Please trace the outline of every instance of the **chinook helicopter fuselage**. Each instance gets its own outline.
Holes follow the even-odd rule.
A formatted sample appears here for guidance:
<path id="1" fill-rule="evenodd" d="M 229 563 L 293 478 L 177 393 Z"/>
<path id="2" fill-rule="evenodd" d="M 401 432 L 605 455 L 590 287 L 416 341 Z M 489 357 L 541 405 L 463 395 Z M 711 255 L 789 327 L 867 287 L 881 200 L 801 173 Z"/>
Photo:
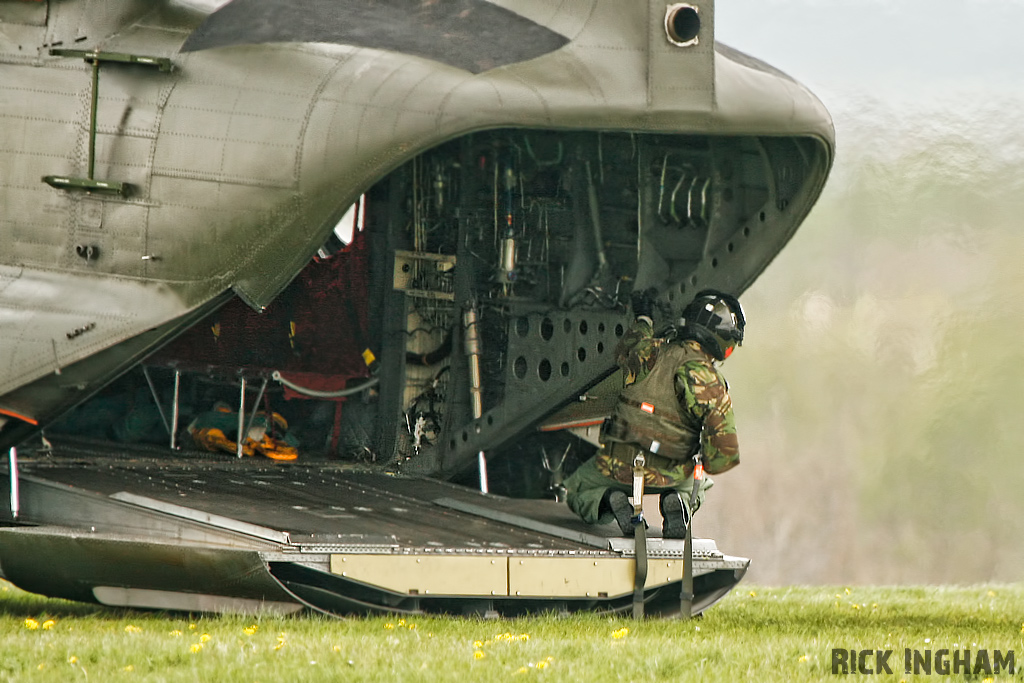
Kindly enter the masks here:
<path id="1" fill-rule="evenodd" d="M 714 3 L 499 0 L 412 1 L 236 0 L 214 11 L 171 0 L 0 0 L 0 447 L 14 448 L 144 363 L 196 371 L 168 342 L 214 326 L 225 303 L 236 297 L 257 315 L 287 304 L 275 300 L 324 248 L 353 204 L 360 207 L 361 284 L 334 313 L 352 330 L 350 341 L 320 337 L 317 342 L 365 362 L 317 369 L 341 384 L 334 452 L 368 454 L 375 465 L 425 477 L 450 478 L 526 441 L 546 453 L 565 444 L 565 430 L 600 418 L 564 417 L 615 368 L 614 347 L 629 323 L 629 292 L 655 286 L 666 319 L 678 314 L 696 291 L 709 286 L 739 295 L 789 241 L 819 195 L 833 160 L 834 134 L 829 114 L 811 93 L 783 73 L 714 40 Z M 595 581 L 564 595 L 536 580 L 525 593 L 511 589 L 514 562 L 540 554 L 549 573 L 557 559 L 591 557 L 615 563 L 633 551 L 561 519 L 538 522 L 518 503 L 472 500 L 383 478 L 359 483 L 338 478 L 337 462 L 293 477 L 321 496 L 298 507 L 345 510 L 281 527 L 237 503 L 253 496 L 228 490 L 248 464 L 144 458 L 166 485 L 141 484 L 139 468 L 115 457 L 123 446 L 66 449 L 79 471 L 55 455 L 7 468 L 18 499 L 0 536 L 0 568 L 9 579 L 39 592 L 117 604 L 191 607 L 244 601 L 312 605 L 332 611 L 459 609 L 401 584 L 373 584 L 376 563 L 432 558 L 439 542 L 451 559 L 497 560 L 494 578 L 464 599 L 472 610 L 513 612 L 555 598 L 568 608 L 620 609 L 622 592 Z M 389 496 L 434 510 L 442 528 L 464 514 L 496 524 L 473 541 L 450 539 L 437 529 L 396 530 L 364 499 Z M 244 384 L 289 378 L 264 358 L 229 357 L 221 368 Z M 733 563 L 731 579 L 709 579 L 703 608 L 730 588 L 746 565 Z M 297 358 L 315 352 L 293 332 L 282 337 Z M 341 568 L 355 553 L 366 566 L 353 585 Z M 239 588 L 223 577 L 238 571 L 261 577 Z M 73 558 L 73 569 L 40 571 L 57 557 Z M 546 540 L 504 543 L 524 529 Z M 147 570 L 114 571 L 126 557 Z M 674 564 L 653 591 L 677 581 Z M 666 540 L 662 552 L 671 564 L 680 551 Z M 210 556 L 221 572 L 199 579 Z M 182 572 L 158 571 L 177 556 Z M 317 305 L 312 299 L 288 299 L 299 309 Z M 276 477 L 262 467 L 252 481 Z M 327 490 L 350 493 L 333 502 Z"/>

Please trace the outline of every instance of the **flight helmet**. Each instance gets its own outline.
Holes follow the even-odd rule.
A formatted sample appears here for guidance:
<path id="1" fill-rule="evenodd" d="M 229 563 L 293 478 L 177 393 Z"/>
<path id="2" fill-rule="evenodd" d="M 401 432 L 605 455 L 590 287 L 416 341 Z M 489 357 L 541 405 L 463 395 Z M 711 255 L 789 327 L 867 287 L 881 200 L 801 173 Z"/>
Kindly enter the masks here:
<path id="1" fill-rule="evenodd" d="M 722 361 L 729 357 L 736 346 L 741 345 L 744 336 L 745 318 L 740 303 L 734 296 L 715 290 L 707 289 L 699 292 L 683 311 L 681 319 L 674 325 L 669 336 L 676 341 L 691 339 L 696 341 L 717 360 Z"/>

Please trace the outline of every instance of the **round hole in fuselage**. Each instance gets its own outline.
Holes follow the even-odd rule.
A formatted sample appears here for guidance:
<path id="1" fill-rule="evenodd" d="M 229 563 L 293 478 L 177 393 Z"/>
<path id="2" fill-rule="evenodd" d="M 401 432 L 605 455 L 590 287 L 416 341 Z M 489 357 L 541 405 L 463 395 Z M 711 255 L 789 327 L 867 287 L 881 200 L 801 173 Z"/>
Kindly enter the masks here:
<path id="1" fill-rule="evenodd" d="M 697 44 L 701 25 L 698 8 L 692 5 L 679 3 L 669 6 L 666 11 L 665 28 L 669 41 L 676 46 L 685 47 Z"/>

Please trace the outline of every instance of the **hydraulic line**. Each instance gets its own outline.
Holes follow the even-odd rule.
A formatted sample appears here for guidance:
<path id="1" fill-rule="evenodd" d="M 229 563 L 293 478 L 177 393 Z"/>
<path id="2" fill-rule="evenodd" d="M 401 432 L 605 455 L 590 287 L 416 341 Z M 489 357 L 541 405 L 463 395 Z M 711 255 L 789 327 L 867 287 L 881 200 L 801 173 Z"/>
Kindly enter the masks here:
<path id="1" fill-rule="evenodd" d="M 464 312 L 465 346 L 465 352 L 469 360 L 471 405 L 473 418 L 478 419 L 483 415 L 482 398 L 482 388 L 480 366 L 481 349 L 477 321 L 477 313 L 475 307 L 471 307 Z"/>
<path id="2" fill-rule="evenodd" d="M 336 391 L 323 391 L 311 389 L 294 383 L 284 378 L 279 371 L 275 371 L 271 374 L 271 378 L 286 387 L 304 395 L 314 398 L 331 399 L 351 396 L 376 385 L 379 381 L 379 377 L 371 377 L 361 384 Z"/>
<path id="3" fill-rule="evenodd" d="M 602 276 L 608 267 L 607 259 L 604 250 L 603 237 L 600 219 L 600 212 L 598 200 L 592 176 L 590 163 L 588 160 L 585 165 L 587 180 L 587 189 L 589 206 L 590 210 L 598 261 L 598 274 Z"/>
<path id="4" fill-rule="evenodd" d="M 171 450 L 178 450 L 177 437 L 180 415 L 180 394 L 181 372 L 177 367 L 175 370 L 171 425 L 170 430 L 170 446 Z"/>
<path id="5" fill-rule="evenodd" d="M 247 384 L 246 378 L 242 376 L 240 384 L 240 397 L 239 402 L 236 450 L 237 457 L 242 458 L 244 453 L 245 431 L 245 395 Z"/>
<path id="6" fill-rule="evenodd" d="M 436 364 L 447 358 L 451 354 L 453 342 L 453 335 L 452 330 L 449 330 L 441 344 L 437 348 L 432 351 L 424 353 L 418 353 L 406 352 L 406 363 L 409 364 L 423 366 L 431 366 Z"/>
<path id="7" fill-rule="evenodd" d="M 472 412 L 474 420 L 481 419 L 483 412 L 481 375 L 480 369 L 481 347 L 478 329 L 478 318 L 475 306 L 470 306 L 464 313 L 463 317 L 465 337 L 465 352 L 469 360 L 470 392 Z M 486 456 L 483 451 L 478 451 L 478 457 L 479 479 L 481 492 L 487 493 L 488 489 Z"/>
<path id="8" fill-rule="evenodd" d="M 170 435 L 171 433 L 171 427 L 160 401 L 159 395 L 150 374 L 147 366 L 143 366 L 142 370 L 150 390 L 162 422 Z"/>
<path id="9" fill-rule="evenodd" d="M 252 410 L 249 418 L 246 424 L 245 430 L 246 438 L 254 423 L 260 403 L 264 395 L 265 390 L 268 383 L 268 378 L 264 377 L 256 399 L 253 404 Z M 266 423 L 268 427 L 271 425 L 271 416 L 268 410 L 266 417 Z"/>
<path id="10" fill-rule="evenodd" d="M 668 157 L 667 153 L 663 159 L 660 177 L 660 183 L 659 196 L 657 208 L 657 214 L 664 224 L 668 222 L 663 215 L 663 207 L 665 191 L 665 184 L 667 168 Z"/>

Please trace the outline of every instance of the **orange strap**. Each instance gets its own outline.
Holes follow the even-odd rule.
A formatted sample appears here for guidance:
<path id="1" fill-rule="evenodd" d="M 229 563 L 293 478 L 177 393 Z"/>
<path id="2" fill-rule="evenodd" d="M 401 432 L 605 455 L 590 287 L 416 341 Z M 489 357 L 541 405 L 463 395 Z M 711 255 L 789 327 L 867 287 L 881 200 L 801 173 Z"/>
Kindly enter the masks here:
<path id="1" fill-rule="evenodd" d="M 0 408 L 0 414 L 9 416 L 35 426 L 38 426 L 38 421 L 33 418 L 8 409 Z"/>

